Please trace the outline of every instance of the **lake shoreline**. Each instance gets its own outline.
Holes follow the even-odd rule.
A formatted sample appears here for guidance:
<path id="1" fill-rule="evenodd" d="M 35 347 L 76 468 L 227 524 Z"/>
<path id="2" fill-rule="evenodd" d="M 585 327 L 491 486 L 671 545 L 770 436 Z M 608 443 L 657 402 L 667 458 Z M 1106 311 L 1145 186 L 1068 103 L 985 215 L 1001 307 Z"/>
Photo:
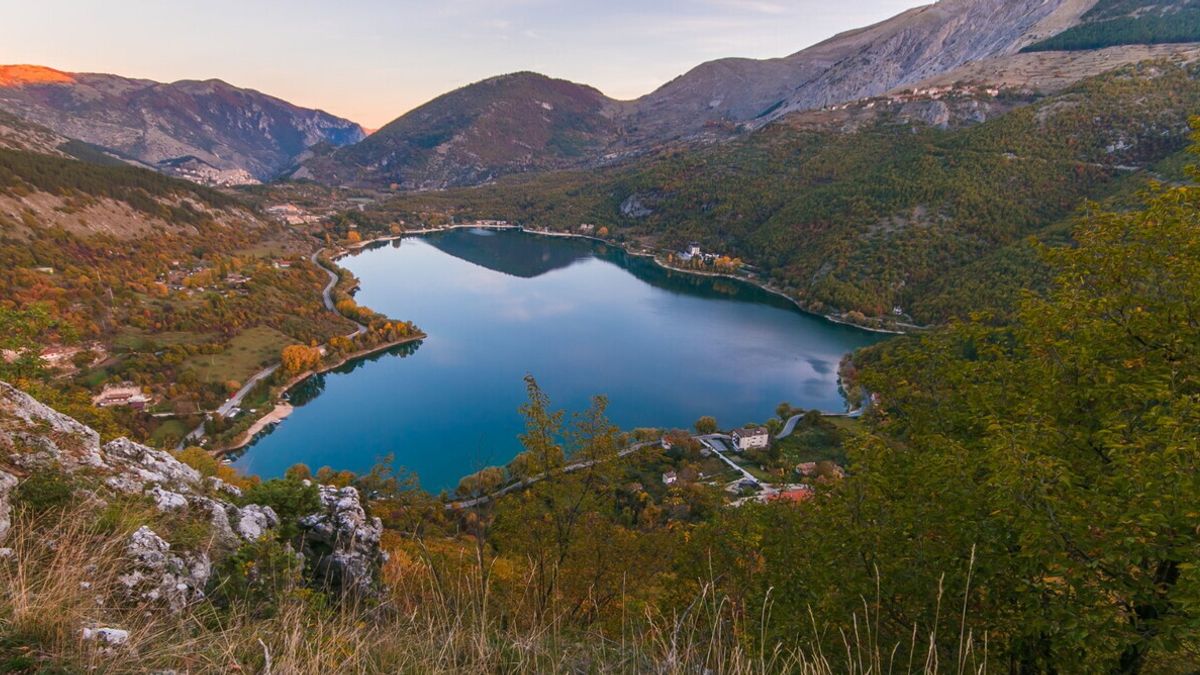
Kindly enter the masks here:
<path id="1" fill-rule="evenodd" d="M 777 291 L 735 276 L 674 269 L 632 241 L 627 248 L 584 235 L 471 223 L 448 228 L 421 228 L 329 249 L 322 254 L 322 265 L 337 272 L 343 291 L 357 278 L 367 292 L 359 301 L 388 313 L 430 318 L 426 334 L 439 338 L 433 351 L 409 365 L 387 356 L 349 367 L 290 391 L 296 411 L 283 426 L 265 425 L 259 434 L 242 436 L 228 450 L 238 466 L 264 476 L 279 475 L 294 461 L 365 472 L 369 455 L 403 450 L 404 465 L 419 472 L 428 489 L 451 486 L 473 467 L 497 466 L 519 452 L 520 429 L 511 413 L 524 400 L 514 383 L 532 371 L 545 376 L 568 409 L 581 409 L 596 390 L 622 392 L 610 413 L 621 428 L 685 428 L 700 416 L 715 414 L 732 421 L 760 420 L 781 400 L 797 401 L 803 408 L 843 414 L 848 408 L 837 379 L 836 365 L 845 353 L 887 338 L 878 331 L 842 329 L 837 323 L 800 308 Z M 612 323 L 636 328 L 611 341 L 595 340 Z M 461 404 L 475 410 L 477 422 L 465 424 L 449 412 Z M 340 421 L 360 417 L 378 422 L 343 428 Z M 737 386 L 746 390 L 733 399 L 718 393 Z M 570 244 L 572 238 L 604 244 Z M 606 364 L 620 362 L 627 366 L 615 371 Z M 441 443 L 441 453 L 424 450 Z M 507 230 L 548 237 L 525 237 Z M 320 396 L 320 406 L 304 405 Z"/>
<path id="2" fill-rule="evenodd" d="M 517 225 L 471 224 L 457 224 L 443 227 L 428 227 L 370 239 L 347 246 L 330 256 L 330 260 L 336 263 L 339 259 L 360 252 L 373 245 L 407 238 L 456 230 L 475 229 L 498 231 L 517 231 L 537 236 L 580 239 L 594 241 L 620 250 L 625 254 L 633 257 L 650 259 L 658 266 L 665 270 L 703 277 L 727 279 L 748 284 L 787 301 L 796 309 L 805 314 L 821 318 L 834 324 L 846 326 L 872 333 L 890 335 L 909 335 L 913 331 L 928 330 L 923 326 L 907 326 L 908 330 L 865 326 L 834 315 L 820 312 L 804 306 L 800 301 L 784 292 L 758 280 L 734 274 L 694 270 L 672 266 L 661 260 L 656 253 L 631 249 L 627 244 L 611 241 L 595 236 L 576 233 L 532 229 Z"/>
<path id="3" fill-rule="evenodd" d="M 382 343 L 378 345 L 351 353 L 337 361 L 296 375 L 280 386 L 280 397 L 313 377 L 332 371 L 358 359 L 363 359 L 399 346 L 427 339 L 427 334 L 420 334 Z M 230 444 L 219 449 L 212 450 L 212 454 L 220 458 L 242 450 L 253 444 L 259 434 L 272 424 L 282 422 L 294 412 L 295 408 L 290 402 L 277 400 L 272 410 L 258 420 Z"/>

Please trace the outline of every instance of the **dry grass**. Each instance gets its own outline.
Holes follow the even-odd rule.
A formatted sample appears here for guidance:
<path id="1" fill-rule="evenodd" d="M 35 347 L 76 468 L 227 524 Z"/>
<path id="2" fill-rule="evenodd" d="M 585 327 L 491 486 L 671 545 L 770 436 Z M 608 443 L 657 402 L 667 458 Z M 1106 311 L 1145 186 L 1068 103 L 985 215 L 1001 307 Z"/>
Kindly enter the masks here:
<path id="1" fill-rule="evenodd" d="M 323 608 L 319 595 L 300 591 L 281 601 L 276 612 L 266 618 L 204 602 L 176 615 L 159 606 L 136 606 L 122 600 L 119 581 L 127 532 L 104 531 L 86 506 L 74 512 L 33 518 L 20 514 L 6 544 L 14 553 L 0 561 L 0 671 L 37 672 L 49 664 L 69 672 L 128 673 L 168 669 L 191 673 L 500 673 L 555 672 L 693 674 L 697 673 L 822 675 L 834 673 L 986 673 L 970 635 L 959 636 L 959 663 L 939 664 L 932 635 L 904 646 L 878 645 L 868 604 L 853 634 L 841 635 L 845 653 L 828 655 L 801 642 L 751 652 L 746 646 L 771 621 L 769 604 L 758 616 L 744 619 L 708 586 L 681 613 L 622 616 L 619 636 L 571 628 L 558 612 L 533 627 L 510 628 L 493 606 L 492 567 L 479 556 L 447 572 L 426 555 L 388 566 L 383 573 L 391 591 L 382 605 Z M 83 626 L 107 626 L 129 630 L 129 643 L 114 648 L 81 639 Z M 895 663 L 897 651 L 929 654 L 925 663 Z M 813 617 L 813 635 L 820 634 L 818 617 Z"/>

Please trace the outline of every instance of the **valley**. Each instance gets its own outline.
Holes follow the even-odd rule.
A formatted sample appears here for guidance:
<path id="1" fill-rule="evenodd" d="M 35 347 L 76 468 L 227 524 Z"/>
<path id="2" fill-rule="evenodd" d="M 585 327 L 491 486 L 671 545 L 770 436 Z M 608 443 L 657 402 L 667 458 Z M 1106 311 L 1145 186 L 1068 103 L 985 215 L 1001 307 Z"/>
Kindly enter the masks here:
<path id="1" fill-rule="evenodd" d="M 150 79 L 31 64 L 0 66 L 0 673 L 630 672 L 687 673 L 1194 673 L 1200 666 L 1199 578 L 1200 402 L 1200 8 L 1194 0 L 941 0 L 797 49 L 784 3 L 696 3 L 651 20 L 656 1 L 634 8 L 551 3 L 374 7 L 352 0 L 335 19 L 322 6 L 266 18 L 254 7 L 119 7 L 53 17 L 81 45 L 94 34 L 177 38 Z M 226 81 L 266 82 L 346 109 L 452 67 L 454 88 L 404 112 L 376 101 L 370 126 Z M 615 69 L 650 46 L 664 63 L 704 55 L 625 99 L 572 80 Z M 787 35 L 785 57 L 740 59 L 751 24 Z M 194 41 L 163 17 L 187 17 L 212 73 L 179 66 Z M 479 43 L 497 63 L 538 52 L 515 72 L 460 62 Z M 578 42 L 553 54 L 554 75 L 537 69 L 563 34 Z M 574 57 L 600 44 L 606 57 L 590 72 Z M 435 24 L 440 45 L 419 49 Z"/>
<path id="2" fill-rule="evenodd" d="M 246 451 L 234 466 L 264 477 L 280 476 L 295 462 L 363 473 L 389 452 L 431 492 L 454 488 L 460 478 L 487 466 L 507 464 L 520 450 L 522 378 L 531 373 L 553 398 L 572 408 L 584 408 L 593 395 L 608 395 L 612 420 L 624 429 L 688 427 L 701 416 L 715 415 L 729 427 L 767 419 L 780 401 L 789 400 L 801 408 L 840 412 L 847 408 L 838 388 L 838 364 L 844 355 L 879 338 L 788 310 L 787 303 L 740 283 L 667 271 L 598 243 L 482 229 L 413 236 L 368 249 L 340 262 L 362 281 L 356 298 L 372 307 L 416 318 L 429 334 L 413 349 L 351 365 L 296 389 L 289 399 L 297 407 L 289 419 Z M 345 428 L 334 422 L 348 419 L 373 422 Z"/>

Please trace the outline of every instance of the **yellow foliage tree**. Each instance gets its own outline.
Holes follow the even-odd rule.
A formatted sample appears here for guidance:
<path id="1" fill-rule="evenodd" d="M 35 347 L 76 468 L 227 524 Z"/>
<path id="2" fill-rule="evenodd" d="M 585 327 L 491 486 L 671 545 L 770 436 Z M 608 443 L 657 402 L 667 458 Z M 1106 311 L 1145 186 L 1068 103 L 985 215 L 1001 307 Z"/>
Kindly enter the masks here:
<path id="1" fill-rule="evenodd" d="M 282 349 L 281 358 L 283 369 L 290 373 L 300 373 L 316 367 L 320 363 L 321 353 L 318 348 L 302 345 L 291 345 Z"/>

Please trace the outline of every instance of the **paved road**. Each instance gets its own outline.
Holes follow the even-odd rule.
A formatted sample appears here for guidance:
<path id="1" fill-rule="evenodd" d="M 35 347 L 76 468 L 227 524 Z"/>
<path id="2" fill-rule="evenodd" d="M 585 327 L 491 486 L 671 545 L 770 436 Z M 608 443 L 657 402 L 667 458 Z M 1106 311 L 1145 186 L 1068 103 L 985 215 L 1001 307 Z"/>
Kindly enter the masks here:
<path id="1" fill-rule="evenodd" d="M 803 419 L 804 414 L 799 414 L 788 419 L 779 433 L 774 436 L 776 440 L 785 438 L 789 436 L 793 433 L 797 423 Z M 822 413 L 822 417 L 834 417 L 857 418 L 862 416 L 863 412 L 862 407 L 847 413 Z"/>
<path id="2" fill-rule="evenodd" d="M 330 279 L 323 290 L 322 295 L 324 304 L 327 310 L 336 313 L 336 307 L 332 297 L 332 292 L 338 281 L 339 277 L 336 272 L 324 266 L 319 259 L 319 255 L 326 249 L 320 249 L 314 252 L 310 258 L 311 262 L 326 272 Z M 362 324 L 345 317 L 356 325 L 356 330 L 346 337 L 351 338 L 367 333 L 367 327 Z"/>
<path id="3" fill-rule="evenodd" d="M 281 365 L 275 364 L 256 373 L 231 397 L 213 413 L 227 418 L 233 409 L 240 406 L 246 395 L 260 382 L 274 374 Z M 339 279 L 336 273 L 323 265 L 319 260 L 319 256 L 325 249 L 318 249 L 310 258 L 313 264 L 325 271 L 330 278 L 322 293 L 324 306 L 328 311 L 336 313 L 336 307 L 332 297 L 332 292 Z M 181 450 L 185 448 L 189 441 L 202 439 L 204 435 L 204 423 L 201 423 L 181 440 L 176 449 Z M 355 324 L 356 329 L 345 337 L 352 339 L 367 332 L 366 326 L 344 316 Z"/>
<path id="4" fill-rule="evenodd" d="M 528 487 L 547 478 L 550 472 L 546 472 L 525 479 L 505 487 L 494 493 L 470 499 L 447 503 L 444 507 L 448 510 L 454 510 L 472 508 L 499 498 L 514 491 Z M 658 441 L 636 443 L 618 452 L 614 459 L 622 458 L 651 445 L 656 445 Z M 569 473 L 593 466 L 600 460 L 586 460 L 564 466 L 560 471 L 564 473 Z"/>

